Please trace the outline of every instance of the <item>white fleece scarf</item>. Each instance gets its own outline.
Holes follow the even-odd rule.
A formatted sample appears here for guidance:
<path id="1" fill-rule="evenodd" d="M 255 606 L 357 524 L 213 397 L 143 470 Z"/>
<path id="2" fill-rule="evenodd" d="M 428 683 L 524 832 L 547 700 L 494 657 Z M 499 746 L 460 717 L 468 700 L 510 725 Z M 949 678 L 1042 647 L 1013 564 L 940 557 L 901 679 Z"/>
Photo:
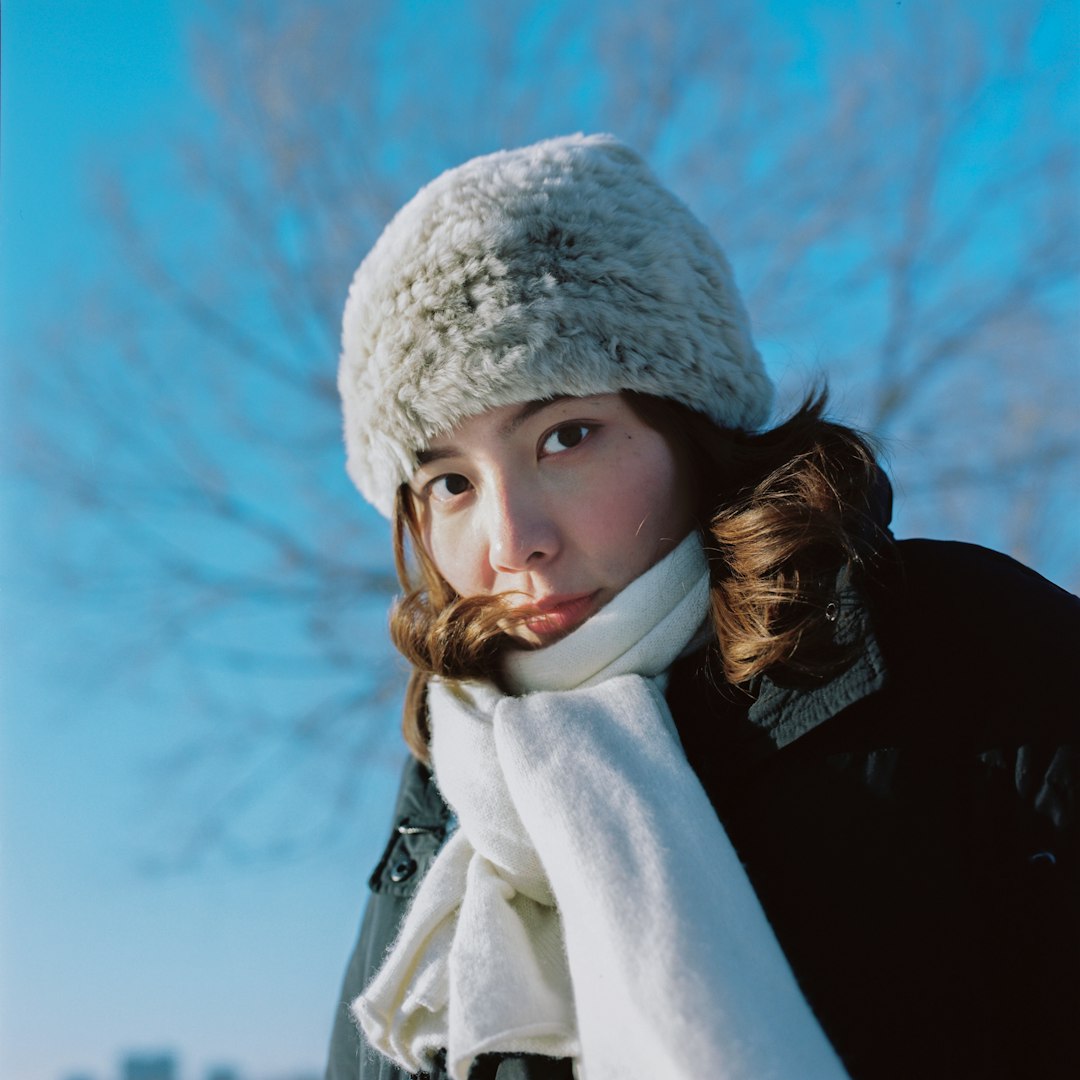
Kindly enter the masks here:
<path id="1" fill-rule="evenodd" d="M 518 696 L 506 696 L 488 682 L 433 683 L 429 691 L 433 764 L 440 789 L 460 823 L 421 883 L 386 961 L 351 1009 L 372 1046 L 412 1073 L 429 1067 L 435 1052 L 444 1047 L 452 1080 L 466 1080 L 475 1057 L 486 1052 L 528 1052 L 574 1059 L 585 1080 L 678 1080 L 706 1075 L 727 1080 L 837 1080 L 847 1075 L 808 1008 L 734 850 L 682 750 L 660 686 L 672 661 L 695 639 L 708 610 L 708 573 L 696 532 L 572 634 L 547 649 L 509 653 L 505 679 Z"/>

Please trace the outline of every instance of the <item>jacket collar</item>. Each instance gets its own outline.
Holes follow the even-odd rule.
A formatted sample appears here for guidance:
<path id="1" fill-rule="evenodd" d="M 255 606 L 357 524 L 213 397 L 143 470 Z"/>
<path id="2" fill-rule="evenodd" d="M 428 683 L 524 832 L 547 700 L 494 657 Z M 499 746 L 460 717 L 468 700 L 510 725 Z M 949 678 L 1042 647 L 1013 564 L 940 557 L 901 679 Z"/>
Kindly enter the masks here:
<path id="1" fill-rule="evenodd" d="M 852 583 L 846 568 L 838 576 L 837 583 L 834 640 L 840 645 L 861 642 L 853 660 L 839 672 L 818 683 L 779 681 L 767 675 L 761 676 L 751 688 L 756 694 L 748 712 L 748 719 L 758 732 L 767 736 L 772 748 L 779 749 L 789 745 L 844 709 L 881 688 L 887 682 L 887 670 L 865 601 Z"/>
<path id="2" fill-rule="evenodd" d="M 766 734 L 771 745 L 777 749 L 787 746 L 844 709 L 881 688 L 887 680 L 887 671 L 864 595 L 854 585 L 849 568 L 845 566 L 837 574 L 834 601 L 837 606 L 834 623 L 834 639 L 838 645 L 857 644 L 858 650 L 853 661 L 839 672 L 815 684 L 762 676 L 750 688 L 754 698 L 747 715 L 757 732 Z M 879 468 L 868 495 L 868 515 L 885 535 L 889 535 L 893 505 L 892 486 L 884 471 Z"/>

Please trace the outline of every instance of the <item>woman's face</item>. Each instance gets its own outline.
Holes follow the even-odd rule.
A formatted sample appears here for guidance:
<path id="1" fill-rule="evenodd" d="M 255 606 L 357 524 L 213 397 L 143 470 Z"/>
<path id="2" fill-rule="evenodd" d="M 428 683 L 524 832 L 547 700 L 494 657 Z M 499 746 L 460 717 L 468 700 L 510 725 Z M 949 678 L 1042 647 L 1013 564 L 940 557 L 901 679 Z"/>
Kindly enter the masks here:
<path id="1" fill-rule="evenodd" d="M 581 398 L 568 397 L 496 408 L 464 421 L 421 453 L 421 464 L 411 483 L 423 544 L 444 579 L 463 598 L 511 593 L 510 602 L 528 616 L 512 633 L 526 644 L 545 645 L 573 630 L 672 549 L 693 527 L 691 483 L 664 436 L 644 423 L 619 394 Z"/>

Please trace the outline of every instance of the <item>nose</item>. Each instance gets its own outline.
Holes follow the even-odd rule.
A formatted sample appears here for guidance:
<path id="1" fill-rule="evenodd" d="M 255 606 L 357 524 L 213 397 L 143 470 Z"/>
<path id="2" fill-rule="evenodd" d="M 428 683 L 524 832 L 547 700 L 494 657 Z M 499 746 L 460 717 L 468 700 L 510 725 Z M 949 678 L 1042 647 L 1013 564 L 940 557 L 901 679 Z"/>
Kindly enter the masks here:
<path id="1" fill-rule="evenodd" d="M 492 569 L 499 573 L 514 574 L 534 570 L 557 554 L 559 546 L 559 532 L 555 521 L 540 493 L 528 485 L 507 485 L 492 492 L 489 509 L 489 559 Z"/>

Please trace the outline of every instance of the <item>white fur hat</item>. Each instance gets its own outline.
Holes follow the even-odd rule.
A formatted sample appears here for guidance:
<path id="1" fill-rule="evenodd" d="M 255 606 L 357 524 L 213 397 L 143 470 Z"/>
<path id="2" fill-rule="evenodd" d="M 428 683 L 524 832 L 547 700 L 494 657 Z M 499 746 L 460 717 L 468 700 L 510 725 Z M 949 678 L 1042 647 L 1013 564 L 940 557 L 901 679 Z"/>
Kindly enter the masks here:
<path id="1" fill-rule="evenodd" d="M 673 399 L 705 414 L 720 426 L 748 429 L 764 423 L 773 391 L 750 335 L 749 321 L 723 253 L 686 206 L 661 185 L 639 156 L 610 136 L 577 134 L 477 158 L 443 174 L 421 190 L 392 220 L 355 274 L 345 307 L 339 379 L 349 474 L 365 497 L 389 517 L 397 488 L 415 472 L 417 452 L 458 423 L 489 408 L 567 394 L 577 396 L 630 390 Z"/>

